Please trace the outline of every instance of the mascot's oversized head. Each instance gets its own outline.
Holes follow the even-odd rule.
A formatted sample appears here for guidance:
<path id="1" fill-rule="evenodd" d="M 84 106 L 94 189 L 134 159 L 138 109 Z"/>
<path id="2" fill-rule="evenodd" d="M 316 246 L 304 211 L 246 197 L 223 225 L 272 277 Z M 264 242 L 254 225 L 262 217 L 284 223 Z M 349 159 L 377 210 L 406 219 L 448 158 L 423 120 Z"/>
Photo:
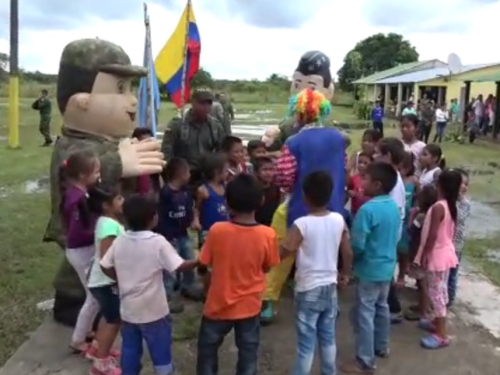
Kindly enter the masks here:
<path id="1" fill-rule="evenodd" d="M 328 100 L 332 99 L 334 92 L 334 87 L 330 70 L 330 59 L 323 53 L 319 51 L 309 51 L 302 56 L 296 69 L 292 77 L 291 94 L 296 94 L 304 89 L 309 88 L 320 91 Z"/>
<path id="2" fill-rule="evenodd" d="M 121 47 L 105 40 L 95 39 L 83 39 L 72 42 L 65 47 L 61 57 L 58 77 L 57 98 L 59 108 L 63 116 L 64 127 L 86 133 L 115 138 L 128 137 L 135 126 L 135 119 L 137 108 L 137 100 L 131 90 L 132 78 L 145 76 L 148 72 L 145 68 L 131 65 L 130 58 Z"/>

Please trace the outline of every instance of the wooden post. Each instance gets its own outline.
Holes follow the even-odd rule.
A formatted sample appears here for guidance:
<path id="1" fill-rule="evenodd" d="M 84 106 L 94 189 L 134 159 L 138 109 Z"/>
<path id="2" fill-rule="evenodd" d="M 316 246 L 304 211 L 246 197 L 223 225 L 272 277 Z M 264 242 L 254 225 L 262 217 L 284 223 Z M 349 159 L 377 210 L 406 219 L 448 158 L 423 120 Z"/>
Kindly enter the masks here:
<path id="1" fill-rule="evenodd" d="M 500 81 L 496 81 L 496 103 L 494 115 L 493 134 L 493 139 L 497 139 L 500 128 Z"/>
<path id="2" fill-rule="evenodd" d="M 187 70 L 187 54 L 188 50 L 189 32 L 189 23 L 191 8 L 191 0 L 188 0 L 187 4 L 186 21 L 186 30 L 184 50 L 183 61 L 182 77 L 181 88 L 181 109 L 180 107 L 181 114 L 181 118 L 184 119 L 185 96 L 185 85 Z"/>
<path id="3" fill-rule="evenodd" d="M 467 109 L 466 109 L 468 105 L 470 100 L 470 96 L 471 82 L 469 81 L 465 81 L 465 88 L 464 103 L 462 103 L 463 109 L 464 107 L 463 117 L 463 121 L 464 129 L 466 129 L 468 120 L 468 114 Z"/>
<path id="4" fill-rule="evenodd" d="M 396 117 L 398 117 L 401 115 L 402 109 L 402 91 L 403 91 L 401 83 L 398 83 L 397 90 L 397 100 L 396 113 Z"/>
<path id="5" fill-rule="evenodd" d="M 10 46 L 9 81 L 9 99 L 8 134 L 8 144 L 9 148 L 18 148 L 20 144 L 19 143 L 19 68 L 18 64 L 19 30 L 19 7 L 18 0 L 10 0 Z"/>
<path id="6" fill-rule="evenodd" d="M 391 89 L 389 84 L 385 84 L 384 102 L 383 104 L 384 108 L 384 111 L 388 112 L 390 105 L 390 97 Z"/>

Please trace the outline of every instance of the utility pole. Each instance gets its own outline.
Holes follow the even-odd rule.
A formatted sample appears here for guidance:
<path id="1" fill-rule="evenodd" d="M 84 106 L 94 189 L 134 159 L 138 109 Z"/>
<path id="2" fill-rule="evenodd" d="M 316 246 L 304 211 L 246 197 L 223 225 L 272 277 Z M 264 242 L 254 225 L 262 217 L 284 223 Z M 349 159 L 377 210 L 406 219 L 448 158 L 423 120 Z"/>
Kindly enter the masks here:
<path id="1" fill-rule="evenodd" d="M 19 39 L 18 41 L 19 31 L 19 15 L 18 0 L 10 0 L 10 43 L 9 84 L 9 125 L 8 144 L 10 148 L 19 148 L 19 74 L 18 51 Z"/>

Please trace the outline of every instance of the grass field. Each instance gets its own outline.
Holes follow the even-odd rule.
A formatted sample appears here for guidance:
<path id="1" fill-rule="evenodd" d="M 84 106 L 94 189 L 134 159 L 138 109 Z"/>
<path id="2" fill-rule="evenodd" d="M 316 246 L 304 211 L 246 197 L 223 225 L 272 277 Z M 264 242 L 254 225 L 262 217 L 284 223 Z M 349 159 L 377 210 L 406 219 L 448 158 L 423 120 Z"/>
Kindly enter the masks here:
<path id="1" fill-rule="evenodd" d="M 39 148 L 42 139 L 38 132 L 38 114 L 30 109 L 31 99 L 21 100 L 21 115 L 20 119 L 21 149 L 9 150 L 6 145 L 8 109 L 6 101 L 0 99 L 0 189 L 0 236 L 2 243 L 0 253 L 0 366 L 26 338 L 26 334 L 37 327 L 44 315 L 36 309 L 36 303 L 51 297 L 51 283 L 62 254 L 54 245 L 42 244 L 41 239 L 47 222 L 49 210 L 49 199 L 45 190 L 37 190 L 36 180 L 47 176 L 51 148 Z M 500 200 L 500 148 L 487 142 L 480 142 L 474 146 L 449 143 L 443 145 L 448 165 L 464 167 L 471 171 L 471 196 L 477 201 L 488 202 L 495 206 Z M 500 284 L 500 266 L 491 259 L 491 250 L 497 249 L 500 235 L 491 234 L 482 239 L 469 241 L 467 247 L 468 256 L 488 274 L 491 279 Z M 272 118 L 282 118 L 287 108 L 283 105 L 273 105 L 239 104 L 235 106 L 238 113 L 251 113 L 258 110 L 268 110 Z M 346 107 L 334 107 L 333 119 L 349 123 L 356 122 L 351 109 Z M 160 130 L 164 129 L 165 125 L 174 112 L 172 106 L 164 105 L 160 118 Z M 351 132 L 353 150 L 359 143 L 361 131 L 357 130 Z M 492 216 L 488 223 L 488 217 L 484 218 L 484 226 L 494 226 L 496 218 Z M 59 116 L 54 116 L 53 129 L 60 127 L 61 121 Z M 396 133 L 396 128 L 388 124 L 388 133 Z"/>

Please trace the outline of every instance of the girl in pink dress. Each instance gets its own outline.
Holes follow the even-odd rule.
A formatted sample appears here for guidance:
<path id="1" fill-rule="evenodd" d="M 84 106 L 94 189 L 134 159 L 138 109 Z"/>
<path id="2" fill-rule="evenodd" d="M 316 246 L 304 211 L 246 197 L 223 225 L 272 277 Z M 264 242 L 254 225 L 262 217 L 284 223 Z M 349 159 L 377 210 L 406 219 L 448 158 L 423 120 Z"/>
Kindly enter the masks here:
<path id="1" fill-rule="evenodd" d="M 427 295 L 432 307 L 432 315 L 420 321 L 420 328 L 430 332 L 429 336 L 423 337 L 420 342 L 425 349 L 438 349 L 448 346 L 450 342 L 446 328 L 446 320 L 448 299 L 447 284 L 449 270 L 455 267 L 458 263 L 453 243 L 453 238 L 457 216 L 457 203 L 462 177 L 458 171 L 452 170 L 445 170 L 439 176 L 437 182 L 438 200 L 430 209 L 426 215 L 424 222 L 420 246 L 414 262 L 424 268 L 427 287 Z"/>

